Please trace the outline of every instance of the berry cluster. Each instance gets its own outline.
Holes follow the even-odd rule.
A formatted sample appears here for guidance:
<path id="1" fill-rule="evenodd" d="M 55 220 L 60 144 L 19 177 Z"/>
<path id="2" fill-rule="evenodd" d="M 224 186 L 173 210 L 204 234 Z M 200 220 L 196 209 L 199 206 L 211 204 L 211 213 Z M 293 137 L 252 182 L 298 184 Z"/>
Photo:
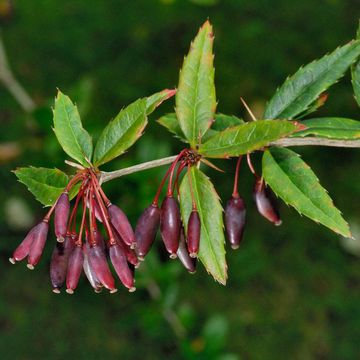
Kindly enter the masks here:
<path id="1" fill-rule="evenodd" d="M 244 201 L 240 196 L 238 190 L 238 186 L 239 170 L 242 158 L 239 156 L 236 167 L 233 192 L 231 197 L 227 202 L 225 210 L 225 227 L 228 240 L 233 250 L 239 248 L 243 235 L 246 219 L 246 209 Z M 266 185 L 263 178 L 257 175 L 251 162 L 250 156 L 248 153 L 247 158 L 249 167 L 255 178 L 255 182 L 253 192 L 253 196 L 258 212 L 268 220 L 278 226 L 282 223 L 273 199 L 274 199 L 272 192 Z"/>
<path id="2" fill-rule="evenodd" d="M 189 171 L 189 168 L 197 164 L 201 157 L 193 151 L 188 149 L 183 149 L 179 154 L 167 171 L 150 206 L 146 208 L 138 220 L 135 231 L 136 244 L 136 248 L 139 259 L 142 261 L 150 249 L 154 241 L 159 225 L 162 239 L 171 259 L 179 258 L 185 267 L 190 273 L 194 273 L 196 269 L 196 261 L 199 249 L 201 224 L 199 215 L 192 190 L 192 211 L 188 220 L 187 233 L 186 240 L 184 229 L 182 223 L 178 204 L 178 200 L 174 196 L 175 189 L 179 198 L 179 178 L 181 173 L 186 167 Z M 168 183 L 166 195 L 159 209 L 159 198 L 163 188 L 168 178 Z"/>
<path id="3" fill-rule="evenodd" d="M 94 291 L 99 292 L 104 287 L 112 293 L 117 291 L 114 279 L 109 267 L 107 258 L 108 256 L 120 280 L 130 291 L 134 291 L 134 269 L 140 264 L 134 250 L 136 244 L 134 232 L 124 212 L 107 198 L 101 187 L 95 170 L 88 168 L 79 171 L 70 181 L 65 189 L 40 223 L 33 227 L 9 259 L 12 264 L 27 258 L 27 267 L 32 270 L 40 260 L 47 238 L 50 217 L 54 212 L 54 226 L 57 242 L 53 251 L 50 266 L 50 277 L 54 292 L 58 293 L 66 282 L 66 292 L 72 294 L 76 288 L 83 269 Z M 69 193 L 71 189 L 80 185 L 72 211 L 70 207 Z M 98 228 L 98 223 L 103 223 L 108 237 L 106 242 Z M 80 227 L 76 226 L 77 214 L 81 208 L 81 218 Z"/>

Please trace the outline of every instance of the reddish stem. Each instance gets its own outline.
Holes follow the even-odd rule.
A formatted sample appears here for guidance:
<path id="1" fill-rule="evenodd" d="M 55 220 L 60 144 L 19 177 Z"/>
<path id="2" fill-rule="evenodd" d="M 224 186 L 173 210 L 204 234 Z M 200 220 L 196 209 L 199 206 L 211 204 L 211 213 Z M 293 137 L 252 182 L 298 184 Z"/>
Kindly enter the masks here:
<path id="1" fill-rule="evenodd" d="M 78 238 L 76 242 L 76 245 L 80 247 L 82 244 L 82 236 L 85 224 L 86 216 L 86 205 L 88 193 L 86 193 L 84 197 L 83 195 L 83 211 L 81 223 L 80 227 L 79 234 Z"/>
<path id="2" fill-rule="evenodd" d="M 179 177 L 182 171 L 186 165 L 186 162 L 181 162 L 179 166 L 177 171 L 175 180 L 174 185 L 174 190 L 176 186 L 176 189 L 179 197 L 180 194 L 178 181 L 179 179 Z"/>
<path id="3" fill-rule="evenodd" d="M 171 170 L 171 167 L 169 167 L 162 180 L 152 203 L 154 206 L 158 206 L 158 202 L 162 189 L 169 174 Z"/>
<path id="4" fill-rule="evenodd" d="M 173 196 L 172 185 L 173 176 L 175 168 L 178 162 L 187 151 L 188 153 L 188 149 L 183 149 L 179 154 L 175 160 L 170 168 L 171 168 L 170 178 L 169 179 L 167 192 L 167 196 L 169 197 Z"/>
<path id="5" fill-rule="evenodd" d="M 239 197 L 238 188 L 238 183 L 239 171 L 242 158 L 240 155 L 237 161 L 235 173 L 234 184 L 232 196 L 235 198 L 237 198 Z"/>
<path id="6" fill-rule="evenodd" d="M 247 153 L 247 162 L 250 170 L 257 179 L 260 177 L 257 175 L 253 165 L 251 161 L 250 153 Z"/>

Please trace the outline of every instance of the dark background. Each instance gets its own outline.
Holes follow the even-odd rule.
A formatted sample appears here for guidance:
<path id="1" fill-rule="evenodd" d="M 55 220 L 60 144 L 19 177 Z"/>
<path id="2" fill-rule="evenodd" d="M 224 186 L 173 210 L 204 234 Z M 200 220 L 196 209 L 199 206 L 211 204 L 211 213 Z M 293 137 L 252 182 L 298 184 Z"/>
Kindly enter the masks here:
<path id="1" fill-rule="evenodd" d="M 103 127 L 123 106 L 138 98 L 177 84 L 179 69 L 190 42 L 203 22 L 209 17 L 215 29 L 215 58 L 218 111 L 246 117 L 238 96 L 243 96 L 259 116 L 266 101 L 289 74 L 294 73 L 299 67 L 345 43 L 355 36 L 360 10 L 358 0 L 249 1 L 183 0 L 100 1 L 82 0 L 13 1 L 14 9 L 9 9 L 7 0 L 0 0 L 1 33 L 13 72 L 38 106 L 31 115 L 25 113 L 4 86 L 0 85 L 0 161 L 1 165 L 0 214 L 0 355 L 2 359 L 216 359 L 358 359 L 360 331 L 360 240 L 348 242 L 281 204 L 283 224 L 280 228 L 273 227 L 257 214 L 251 199 L 252 178 L 244 167 L 241 174 L 241 192 L 248 205 L 248 222 L 243 245 L 238 251 L 228 251 L 229 279 L 227 287 L 216 284 L 200 265 L 196 276 L 191 276 L 176 262 L 164 261 L 160 240 L 137 276 L 137 292 L 130 294 L 123 289 L 115 295 L 94 293 L 83 278 L 74 296 L 52 294 L 47 269 L 55 237 L 50 238 L 41 262 L 34 272 L 28 271 L 23 263 L 13 267 L 6 260 L 34 222 L 45 212 L 10 171 L 18 166 L 55 166 L 68 171 L 64 163 L 65 157 L 51 129 L 51 108 L 57 87 L 77 101 L 85 126 L 96 138 Z M 355 236 L 359 234 L 360 196 L 358 150 L 314 148 L 298 150 L 312 167 L 350 223 Z M 104 186 L 112 201 L 125 209 L 134 225 L 141 211 L 152 199 L 165 169 L 155 169 L 118 179 Z M 174 154 L 183 146 L 154 121 L 162 114 L 173 110 L 174 103 L 171 99 L 152 115 L 145 135 L 126 155 L 106 166 L 107 171 Z M 328 103 L 317 115 L 338 115 L 357 119 L 359 111 L 353 98 L 349 74 L 331 89 Z M 227 171 L 225 175 L 208 170 L 224 202 L 230 196 L 235 162 L 224 161 L 218 164 Z"/>

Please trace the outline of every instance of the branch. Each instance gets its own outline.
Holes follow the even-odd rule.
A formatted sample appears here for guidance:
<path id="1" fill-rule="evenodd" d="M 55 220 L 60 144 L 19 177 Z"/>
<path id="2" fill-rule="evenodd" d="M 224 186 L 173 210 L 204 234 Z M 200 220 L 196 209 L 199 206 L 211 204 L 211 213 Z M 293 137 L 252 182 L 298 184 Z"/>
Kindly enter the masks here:
<path id="1" fill-rule="evenodd" d="M 360 140 L 340 140 L 323 138 L 311 137 L 306 137 L 304 138 L 288 138 L 280 139 L 269 144 L 271 146 L 289 147 L 294 146 L 324 146 L 333 147 L 356 148 L 360 148 Z M 122 176 L 131 174 L 137 172 L 169 164 L 173 162 L 176 158 L 176 155 L 172 156 L 147 162 L 143 163 L 133 166 L 110 172 L 101 172 L 99 180 L 100 184 L 114 179 Z"/>
<path id="2" fill-rule="evenodd" d="M 118 170 L 110 172 L 101 172 L 101 174 L 99 180 L 100 184 L 122 176 L 141 171 L 169 164 L 173 162 L 176 159 L 177 155 L 173 156 L 172 156 L 143 163 L 133 166 Z"/>
<path id="3" fill-rule="evenodd" d="M 322 146 L 335 147 L 356 148 L 360 148 L 360 140 L 341 140 L 324 138 L 312 137 L 307 137 L 303 138 L 288 138 L 280 139 L 274 142 L 269 143 L 272 146 L 289 147 L 294 146 Z"/>
<path id="4" fill-rule="evenodd" d="M 33 111 L 35 107 L 35 103 L 26 91 L 15 78 L 10 68 L 7 57 L 6 52 L 0 32 L 0 80 L 21 106 L 25 112 L 29 113 Z"/>

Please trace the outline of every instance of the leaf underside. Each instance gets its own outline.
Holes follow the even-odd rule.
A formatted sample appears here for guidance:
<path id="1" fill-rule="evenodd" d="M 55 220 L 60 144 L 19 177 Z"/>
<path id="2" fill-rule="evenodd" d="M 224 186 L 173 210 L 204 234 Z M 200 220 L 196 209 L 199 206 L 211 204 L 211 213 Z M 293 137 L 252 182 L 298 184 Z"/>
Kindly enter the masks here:
<path id="1" fill-rule="evenodd" d="M 284 120 L 268 121 L 258 120 L 260 121 L 246 123 L 242 125 L 236 126 L 223 131 L 219 132 L 206 142 L 200 145 L 198 152 L 206 157 L 217 158 L 225 158 L 245 154 L 259 149 L 267 145 L 271 142 L 291 134 L 298 130 L 298 123 Z"/>
<path id="2" fill-rule="evenodd" d="M 290 119 L 307 110 L 310 105 L 327 89 L 341 78 L 345 72 L 360 54 L 360 41 L 352 41 L 320 59 L 313 62 L 300 69 L 292 76 L 286 80 L 282 86 L 278 89 L 273 97 L 267 104 L 264 115 L 264 119 Z"/>
<path id="3" fill-rule="evenodd" d="M 29 167 L 24 167 L 13 171 L 21 183 L 23 183 L 39 202 L 46 206 L 50 206 L 54 204 L 57 199 L 61 194 L 66 186 L 69 180 L 67 175 L 58 169 L 41 168 Z"/>
<path id="4" fill-rule="evenodd" d="M 224 246 L 225 240 L 224 235 L 222 209 L 219 198 L 211 181 L 198 169 L 195 166 L 190 169 L 191 183 L 195 199 L 201 222 L 201 233 L 199 254 L 199 258 L 207 270 L 214 278 L 218 282 L 225 285 L 227 278 L 227 266 L 225 256 L 225 250 Z M 189 177 L 186 173 L 182 181 L 180 189 L 180 203 L 182 219 L 185 226 L 185 231 L 187 234 L 187 225 L 190 214 L 192 210 L 192 201 Z"/>
<path id="5" fill-rule="evenodd" d="M 262 163 L 263 175 L 267 183 L 278 196 L 286 203 L 294 207 L 299 213 L 304 215 L 316 222 L 322 224 L 337 233 L 345 237 L 351 237 L 349 226 L 343 218 L 340 212 L 334 205 L 326 190 L 321 186 L 317 177 L 308 165 L 301 159 L 299 155 L 289 149 L 272 147 L 264 152 Z"/>
<path id="6" fill-rule="evenodd" d="M 330 138 L 331 139 L 355 140 L 360 138 L 360 121 L 344 118 L 329 117 L 327 118 L 317 118 L 305 120 L 300 123 L 308 127 L 308 129 L 294 133 L 291 137 L 303 137 L 311 135 L 314 135 L 318 137 Z"/>
<path id="7" fill-rule="evenodd" d="M 76 160 L 81 164 L 86 167 L 88 166 L 92 156 L 93 146 L 91 137 L 82 125 L 79 113 L 76 106 L 72 102 L 69 97 L 59 91 L 55 100 L 54 115 L 53 122 L 54 120 L 54 131 L 57 138 L 64 151 L 72 158 Z"/>
<path id="8" fill-rule="evenodd" d="M 214 80 L 213 53 L 212 53 L 214 37 L 212 31 L 212 26 L 207 20 L 200 30 L 190 47 L 190 51 L 184 61 L 179 78 L 179 83 L 176 98 L 176 113 L 183 133 L 191 146 L 194 147 L 200 142 L 203 136 L 212 124 L 216 107 L 216 98 Z"/>

